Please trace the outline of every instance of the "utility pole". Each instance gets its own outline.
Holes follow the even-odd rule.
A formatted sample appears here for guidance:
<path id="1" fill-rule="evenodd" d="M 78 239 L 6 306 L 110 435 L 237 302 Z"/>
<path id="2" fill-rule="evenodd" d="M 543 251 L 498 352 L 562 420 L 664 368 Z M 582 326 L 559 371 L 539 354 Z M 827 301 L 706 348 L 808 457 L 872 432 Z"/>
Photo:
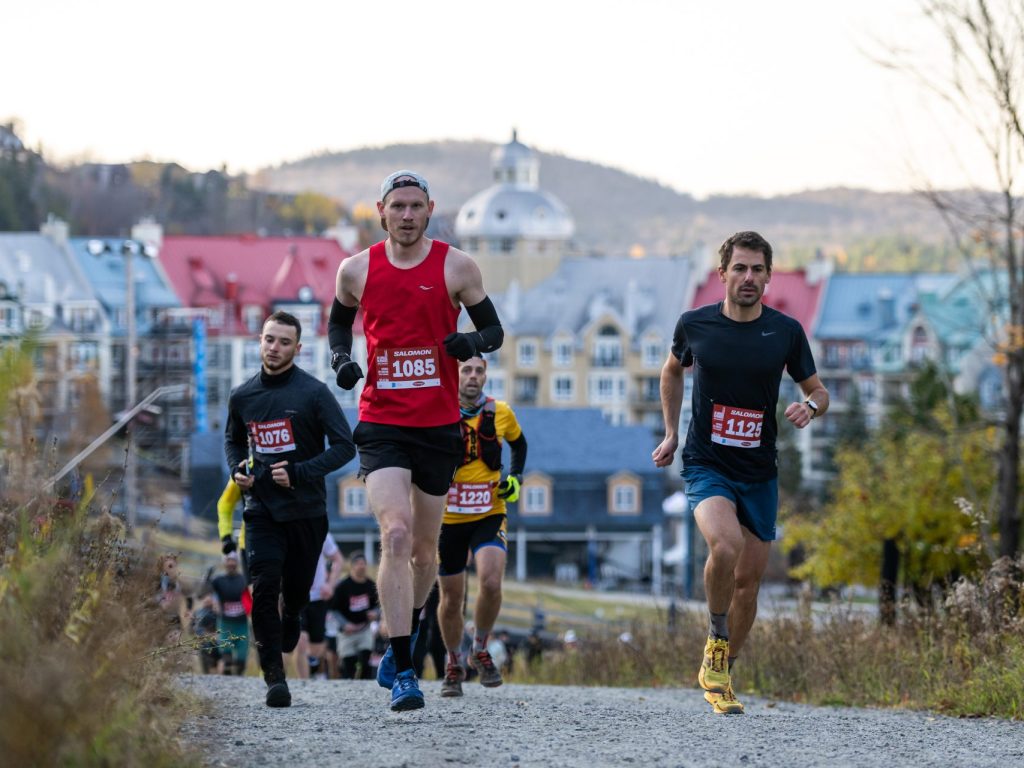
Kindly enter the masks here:
<path id="1" fill-rule="evenodd" d="M 122 245 L 122 253 L 124 257 L 126 288 L 126 345 L 125 392 L 126 400 L 125 411 L 135 407 L 137 397 L 136 388 L 137 379 L 135 350 L 136 346 L 136 328 L 134 264 L 134 256 L 140 247 L 134 240 L 125 240 Z M 127 449 L 125 469 L 125 493 L 126 519 L 129 529 L 134 529 L 136 523 L 138 498 L 137 487 L 137 453 L 132 422 L 130 420 L 126 425 Z"/>

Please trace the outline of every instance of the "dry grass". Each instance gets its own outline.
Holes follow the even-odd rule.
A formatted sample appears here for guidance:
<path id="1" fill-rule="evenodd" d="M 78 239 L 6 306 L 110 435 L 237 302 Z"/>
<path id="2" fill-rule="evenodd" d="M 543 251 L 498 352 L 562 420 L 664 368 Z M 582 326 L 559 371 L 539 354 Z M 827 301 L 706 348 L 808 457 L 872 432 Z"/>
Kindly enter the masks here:
<path id="1" fill-rule="evenodd" d="M 179 744 L 176 734 L 181 721 L 194 706 L 175 686 L 170 678 L 186 657 L 186 651 L 166 647 L 166 624 L 153 599 L 156 589 L 154 561 L 129 549 L 121 522 L 106 514 L 93 515 L 50 498 L 38 498 L 2 513 L 0 520 L 0 683 L 0 761 L 7 765 L 136 766 L 192 765 L 198 760 Z"/>
<path id="2" fill-rule="evenodd" d="M 993 716 L 1024 720 L 1024 557 L 1017 563 L 1002 561 L 976 582 L 960 582 L 939 610 L 928 612 L 905 606 L 897 626 L 883 627 L 872 617 L 837 604 L 826 616 L 812 619 L 809 610 L 798 610 L 794 615 L 758 621 L 733 673 L 737 692 L 755 693 L 766 697 L 814 704 L 921 708 L 962 716 Z M 518 664 L 516 681 L 562 684 L 625 686 L 694 686 L 707 626 L 706 615 L 683 612 L 671 633 L 664 622 L 635 622 L 624 636 L 621 629 L 589 632 L 576 650 L 547 653 L 540 664 L 530 669 Z"/>

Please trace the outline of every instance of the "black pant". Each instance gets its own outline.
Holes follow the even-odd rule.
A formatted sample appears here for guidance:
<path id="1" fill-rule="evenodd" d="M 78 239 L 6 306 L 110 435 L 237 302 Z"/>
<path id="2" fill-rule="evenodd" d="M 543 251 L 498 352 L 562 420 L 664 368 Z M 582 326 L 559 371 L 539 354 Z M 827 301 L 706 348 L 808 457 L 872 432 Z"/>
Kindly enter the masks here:
<path id="1" fill-rule="evenodd" d="M 265 678 L 283 676 L 282 641 L 282 628 L 279 603 L 283 597 L 283 612 L 296 618 L 307 603 L 328 528 L 327 516 L 284 522 L 274 521 L 267 511 L 246 509 L 244 516 L 246 527 L 246 545 L 250 578 L 253 590 L 252 627 L 261 667 Z"/>
<path id="2" fill-rule="evenodd" d="M 362 650 L 356 655 L 345 657 L 341 659 L 341 679 L 357 679 L 356 671 L 358 662 L 359 670 L 358 679 L 367 680 L 375 678 L 374 668 L 370 664 L 371 652 L 368 650 Z"/>

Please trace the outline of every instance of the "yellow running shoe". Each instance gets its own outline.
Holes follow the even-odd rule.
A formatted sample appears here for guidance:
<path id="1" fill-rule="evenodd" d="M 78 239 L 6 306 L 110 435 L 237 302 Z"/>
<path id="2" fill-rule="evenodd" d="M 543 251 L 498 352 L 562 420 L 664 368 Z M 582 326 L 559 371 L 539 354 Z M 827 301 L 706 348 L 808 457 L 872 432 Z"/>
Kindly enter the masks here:
<path id="1" fill-rule="evenodd" d="M 730 677 L 728 668 L 729 645 L 728 640 L 714 638 L 709 636 L 705 647 L 702 665 L 698 674 L 698 681 L 701 687 L 706 691 L 719 694 L 726 694 L 730 689 Z"/>
<path id="2" fill-rule="evenodd" d="M 704 692 L 704 698 L 712 707 L 714 714 L 744 714 L 744 708 L 735 695 L 730 684 L 726 692 L 721 694 L 709 692 Z"/>

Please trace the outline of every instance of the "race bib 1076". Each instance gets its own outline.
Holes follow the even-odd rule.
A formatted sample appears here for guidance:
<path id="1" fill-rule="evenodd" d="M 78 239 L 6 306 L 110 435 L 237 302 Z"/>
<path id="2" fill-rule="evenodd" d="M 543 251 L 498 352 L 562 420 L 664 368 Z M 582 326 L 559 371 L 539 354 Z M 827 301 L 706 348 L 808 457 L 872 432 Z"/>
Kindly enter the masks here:
<path id="1" fill-rule="evenodd" d="M 250 422 L 248 426 L 253 449 L 256 453 L 269 454 L 283 453 L 296 450 L 295 438 L 290 417 L 278 420 L 263 422 Z"/>
<path id="2" fill-rule="evenodd" d="M 755 448 L 760 446 L 764 417 L 764 411 L 733 407 L 716 403 L 713 408 L 711 438 L 712 442 L 722 445 L 744 448 Z"/>
<path id="3" fill-rule="evenodd" d="M 377 389 L 405 389 L 441 386 L 439 357 L 437 347 L 420 347 L 418 348 L 388 349 L 378 350 L 376 354 L 377 378 Z"/>

